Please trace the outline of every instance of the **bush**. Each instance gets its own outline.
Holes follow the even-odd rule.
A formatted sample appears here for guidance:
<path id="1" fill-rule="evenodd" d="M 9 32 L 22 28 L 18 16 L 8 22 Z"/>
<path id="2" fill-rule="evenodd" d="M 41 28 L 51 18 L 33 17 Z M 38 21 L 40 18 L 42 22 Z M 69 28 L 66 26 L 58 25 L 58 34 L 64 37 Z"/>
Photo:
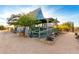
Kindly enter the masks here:
<path id="1" fill-rule="evenodd" d="M 0 30 L 4 30 L 6 28 L 2 25 L 0 25 Z"/>

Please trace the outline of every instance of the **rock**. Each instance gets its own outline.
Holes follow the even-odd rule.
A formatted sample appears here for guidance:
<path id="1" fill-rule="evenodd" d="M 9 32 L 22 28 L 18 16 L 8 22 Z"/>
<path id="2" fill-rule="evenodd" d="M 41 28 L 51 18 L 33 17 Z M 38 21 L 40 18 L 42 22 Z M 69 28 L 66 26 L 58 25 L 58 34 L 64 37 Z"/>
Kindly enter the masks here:
<path id="1" fill-rule="evenodd" d="M 53 41 L 54 38 L 50 36 L 47 36 L 46 40 L 49 41 Z"/>

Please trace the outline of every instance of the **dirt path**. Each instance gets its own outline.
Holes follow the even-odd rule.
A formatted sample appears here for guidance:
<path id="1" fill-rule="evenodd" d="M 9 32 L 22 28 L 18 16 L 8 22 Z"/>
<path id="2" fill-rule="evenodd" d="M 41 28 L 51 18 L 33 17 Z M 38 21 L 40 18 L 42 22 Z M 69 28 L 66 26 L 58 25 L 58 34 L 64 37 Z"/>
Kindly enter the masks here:
<path id="1" fill-rule="evenodd" d="M 57 53 L 55 52 L 60 53 L 79 53 L 79 43 L 77 39 L 75 39 L 74 33 L 67 33 L 57 38 L 57 41 L 55 43 L 55 48 L 57 48 L 57 51 L 54 52 Z M 59 46 L 59 50 L 58 48 Z"/>
<path id="2" fill-rule="evenodd" d="M 0 32 L 0 53 L 79 53 L 79 42 L 74 38 L 74 34 L 72 33 L 68 33 L 61 35 L 60 36 L 56 38 L 56 39 L 54 43 L 55 43 L 54 45 L 52 41 L 52 45 L 46 44 L 43 42 L 39 41 L 39 39 L 33 38 L 25 38 L 17 35 L 13 33 L 5 32 Z"/>

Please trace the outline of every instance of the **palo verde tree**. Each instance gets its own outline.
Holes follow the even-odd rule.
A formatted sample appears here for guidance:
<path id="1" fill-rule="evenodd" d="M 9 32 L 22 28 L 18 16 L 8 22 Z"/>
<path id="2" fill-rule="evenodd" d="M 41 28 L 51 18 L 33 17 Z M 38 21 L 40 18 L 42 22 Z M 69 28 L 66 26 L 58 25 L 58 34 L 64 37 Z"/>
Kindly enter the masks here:
<path id="1" fill-rule="evenodd" d="M 32 14 L 26 14 L 28 15 L 24 14 L 20 16 L 17 22 L 18 24 L 18 25 L 23 26 L 27 27 L 25 26 L 31 27 L 37 23 L 37 18 Z"/>
<path id="2" fill-rule="evenodd" d="M 60 25 L 59 26 L 60 29 L 63 30 L 68 31 L 72 31 L 73 33 L 74 29 L 74 23 L 72 22 L 66 22 Z"/>
<path id="3" fill-rule="evenodd" d="M 25 33 L 25 28 L 28 27 L 29 27 L 29 30 L 31 30 L 31 29 L 34 25 L 40 23 L 36 20 L 38 19 L 33 15 L 35 14 L 24 14 L 22 15 L 21 15 L 17 21 L 17 23 L 19 26 L 23 26 L 24 28 L 24 33 Z M 24 35 L 25 35 L 25 34 L 24 34 Z"/>

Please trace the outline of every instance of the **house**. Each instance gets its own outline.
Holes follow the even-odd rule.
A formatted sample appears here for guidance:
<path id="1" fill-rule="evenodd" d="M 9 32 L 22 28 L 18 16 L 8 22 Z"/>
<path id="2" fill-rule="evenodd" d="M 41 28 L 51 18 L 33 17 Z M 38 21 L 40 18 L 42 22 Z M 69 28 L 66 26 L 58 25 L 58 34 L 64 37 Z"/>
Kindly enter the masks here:
<path id="1" fill-rule="evenodd" d="M 50 26 L 48 26 L 48 24 L 53 22 L 54 23 L 57 24 L 59 21 L 57 19 L 54 19 L 54 18 L 44 18 L 41 8 L 39 8 L 33 11 L 28 13 L 28 14 L 34 14 L 34 16 L 37 18 L 37 21 L 41 21 L 41 23 L 40 24 L 38 24 L 38 26 L 37 25 L 35 27 L 33 27 L 34 30 L 30 31 L 32 35 L 38 35 L 38 37 L 40 38 L 40 36 L 44 34 L 45 35 L 46 34 L 46 36 L 49 35 L 49 33 L 52 33 L 51 31 L 53 30 L 50 28 Z M 8 19 L 8 23 L 11 24 L 17 22 L 17 21 L 21 15 L 21 14 L 18 15 L 13 15 Z M 20 27 L 17 27 L 17 32 L 19 32 L 22 31 L 24 29 Z M 29 30 L 26 28 L 26 30 L 25 30 L 25 35 L 26 33 L 29 33 Z M 36 29 L 36 27 L 38 28 Z M 35 28 L 35 29 L 34 28 Z M 36 30 L 36 31 L 35 30 Z M 37 30 L 38 30 L 38 31 Z M 37 31 L 37 32 L 36 32 Z"/>

